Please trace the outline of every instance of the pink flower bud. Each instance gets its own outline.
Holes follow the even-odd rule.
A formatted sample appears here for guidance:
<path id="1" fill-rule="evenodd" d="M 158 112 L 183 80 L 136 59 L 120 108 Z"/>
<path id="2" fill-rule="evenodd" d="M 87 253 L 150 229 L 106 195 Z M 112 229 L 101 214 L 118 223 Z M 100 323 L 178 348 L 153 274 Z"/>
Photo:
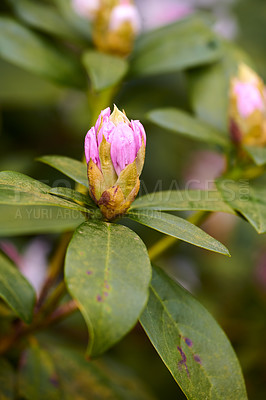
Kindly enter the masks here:
<path id="1" fill-rule="evenodd" d="M 265 89 L 264 84 L 260 77 L 250 68 L 244 64 L 240 64 L 238 70 L 238 74 L 231 79 L 229 96 L 229 127 L 232 140 L 238 146 L 244 145 L 251 146 L 265 146 L 266 142 L 266 101 L 264 93 Z"/>
<path id="2" fill-rule="evenodd" d="M 132 3 L 131 5 L 128 1 L 124 1 L 120 3 L 122 4 L 115 6 L 112 11 L 110 16 L 109 27 L 110 31 L 118 31 L 123 24 L 128 22 L 131 26 L 134 33 L 135 34 L 139 33 L 141 29 L 141 21 L 139 13 L 136 7 Z"/>
<path id="3" fill-rule="evenodd" d="M 135 159 L 137 155 L 137 144 L 135 140 L 134 134 L 131 128 L 125 123 L 120 123 L 115 129 L 113 133 L 111 144 L 111 157 L 114 168 L 118 176 L 119 176 L 122 170 L 128 165 L 132 163 Z"/>
<path id="4" fill-rule="evenodd" d="M 112 219 L 118 215 L 123 214 L 129 207 L 131 203 L 135 198 L 139 189 L 139 178 L 143 165 L 145 156 L 146 136 L 144 128 L 138 119 L 130 122 L 124 112 L 119 111 L 115 106 L 112 114 L 110 116 L 110 108 L 103 110 L 97 120 L 96 124 L 88 132 L 85 139 L 85 154 L 88 167 L 88 173 L 90 192 L 92 198 L 99 206 L 107 219 Z"/>
<path id="5" fill-rule="evenodd" d="M 88 19 L 88 20 L 92 20 L 96 15 L 99 9 L 101 4 L 101 0 L 72 0 L 72 4 L 73 8 L 76 12 L 78 14 L 82 17 Z"/>
<path id="6" fill-rule="evenodd" d="M 239 114 L 244 118 L 248 118 L 255 110 L 263 111 L 264 107 L 262 96 L 258 88 L 253 84 L 255 83 L 243 82 L 237 81 L 234 85 L 233 89 L 237 99 L 237 106 Z"/>
<path id="7" fill-rule="evenodd" d="M 87 164 L 91 158 L 93 162 L 99 167 L 100 167 L 99 154 L 97 143 L 95 128 L 93 126 L 88 132 L 85 139 L 85 155 Z"/>

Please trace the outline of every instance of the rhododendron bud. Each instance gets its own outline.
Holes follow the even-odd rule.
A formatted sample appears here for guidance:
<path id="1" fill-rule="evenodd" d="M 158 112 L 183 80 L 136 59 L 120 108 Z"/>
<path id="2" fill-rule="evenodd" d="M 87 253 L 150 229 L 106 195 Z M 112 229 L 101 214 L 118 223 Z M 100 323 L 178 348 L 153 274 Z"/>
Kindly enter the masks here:
<path id="1" fill-rule="evenodd" d="M 230 86 L 230 105 L 229 109 L 230 131 L 232 139 L 235 143 L 256 146 L 262 146 L 266 144 L 266 105 L 265 90 L 263 82 L 258 75 L 247 66 L 242 63 L 239 67 L 238 76 L 232 78 Z"/>
<path id="2" fill-rule="evenodd" d="M 138 10 L 134 4 L 134 2 L 130 0 L 101 0 L 101 6 L 94 22 L 93 31 L 93 39 L 95 44 L 101 51 L 113 53 L 123 56 L 128 55 L 132 49 L 135 36 L 140 32 L 141 26 L 141 19 Z"/>
<path id="3" fill-rule="evenodd" d="M 85 155 L 88 167 L 89 191 L 91 197 L 97 203 L 106 219 L 111 220 L 124 214 L 128 209 L 138 193 L 140 184 L 139 177 L 143 167 L 145 157 L 146 137 L 145 130 L 141 123 L 137 120 L 130 122 L 125 114 L 119 110 L 115 105 L 112 115 L 109 108 L 102 111 L 94 127 L 89 130 L 85 138 Z"/>
<path id="4" fill-rule="evenodd" d="M 112 11 L 110 16 L 109 27 L 110 31 L 118 31 L 125 24 L 129 24 L 135 34 L 139 33 L 139 32 L 141 28 L 141 23 L 140 16 L 138 12 L 136 7 L 128 1 L 121 1 L 121 4 L 114 7 Z"/>
<path id="5" fill-rule="evenodd" d="M 72 5 L 75 11 L 81 16 L 89 20 L 93 20 L 95 17 L 99 9 L 101 4 L 101 0 L 72 0 Z"/>

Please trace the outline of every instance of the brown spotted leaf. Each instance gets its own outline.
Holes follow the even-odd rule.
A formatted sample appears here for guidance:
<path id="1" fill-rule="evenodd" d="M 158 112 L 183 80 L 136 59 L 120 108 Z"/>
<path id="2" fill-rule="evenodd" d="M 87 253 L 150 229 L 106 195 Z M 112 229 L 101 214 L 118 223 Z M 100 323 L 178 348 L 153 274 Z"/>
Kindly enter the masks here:
<path id="1" fill-rule="evenodd" d="M 88 326 L 89 336 L 88 355 L 94 357 L 101 354 L 121 339 L 136 323 L 148 299 L 148 289 L 151 276 L 151 269 L 146 247 L 138 236 L 125 226 L 101 222 L 94 222 L 88 221 L 78 227 L 68 248 L 65 265 L 65 277 L 69 291 L 77 301 Z"/>
<path id="2" fill-rule="evenodd" d="M 154 267 L 149 300 L 147 307 L 141 317 L 141 323 L 156 350 L 180 387 L 189 400 L 247 400 L 245 387 L 239 363 L 228 339 L 222 330 L 213 318 L 201 304 L 187 291 L 171 279 L 159 268 Z"/>

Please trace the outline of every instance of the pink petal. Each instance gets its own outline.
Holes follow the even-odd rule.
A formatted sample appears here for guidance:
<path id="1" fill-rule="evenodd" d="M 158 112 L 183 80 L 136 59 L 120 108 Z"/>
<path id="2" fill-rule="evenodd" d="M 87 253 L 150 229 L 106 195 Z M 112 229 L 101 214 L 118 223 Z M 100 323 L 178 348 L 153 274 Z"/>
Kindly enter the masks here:
<path id="1" fill-rule="evenodd" d="M 103 123 L 108 121 L 108 119 L 110 116 L 111 112 L 110 107 L 109 107 L 105 109 L 101 111 L 101 112 L 97 120 L 95 125 L 95 129 L 96 133 L 97 133 L 101 123 L 101 122 L 103 118 Z"/>
<path id="2" fill-rule="evenodd" d="M 136 147 L 136 154 L 142 145 L 142 138 L 144 139 L 144 143 L 146 147 L 146 135 L 145 130 L 143 126 L 140 122 L 139 120 L 131 120 L 131 127 L 133 131 Z"/>
<path id="3" fill-rule="evenodd" d="M 111 31 L 117 31 L 121 26 L 123 24 L 126 22 L 130 23 L 133 30 L 135 34 L 139 33 L 141 29 L 141 21 L 139 13 L 136 7 L 132 4 L 122 4 L 113 8 L 110 18 L 110 22 L 109 27 Z"/>
<path id="4" fill-rule="evenodd" d="M 86 161 L 88 164 L 91 158 L 93 162 L 97 164 L 100 169 L 100 167 L 99 154 L 97 145 L 95 129 L 93 126 L 88 132 L 85 138 L 85 153 Z"/>
<path id="5" fill-rule="evenodd" d="M 111 143 L 113 134 L 115 128 L 115 124 L 112 122 L 108 120 L 103 122 L 102 126 L 99 131 L 97 137 L 98 146 L 100 146 L 100 144 L 102 141 L 103 134 L 107 142 Z"/>
<path id="6" fill-rule="evenodd" d="M 111 158 L 116 172 L 118 176 L 124 168 L 129 164 L 130 164 L 135 160 L 136 156 L 136 146 L 135 141 L 134 134 L 131 128 L 125 123 L 120 123 L 116 128 L 113 133 L 111 145 Z"/>
<path id="7" fill-rule="evenodd" d="M 258 88 L 251 83 L 247 82 L 243 83 L 244 82 L 237 82 L 234 87 L 234 92 L 237 97 L 237 106 L 239 114 L 244 118 L 249 117 L 256 109 L 261 111 L 264 109 L 264 105 L 262 97 L 260 92 Z"/>

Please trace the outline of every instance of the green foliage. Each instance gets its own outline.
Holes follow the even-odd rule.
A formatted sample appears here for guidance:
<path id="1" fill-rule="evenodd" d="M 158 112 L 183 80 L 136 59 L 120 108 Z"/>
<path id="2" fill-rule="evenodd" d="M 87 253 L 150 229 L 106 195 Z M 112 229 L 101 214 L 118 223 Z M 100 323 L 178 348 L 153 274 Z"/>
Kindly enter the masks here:
<path id="1" fill-rule="evenodd" d="M 127 61 L 119 57 L 113 56 L 90 50 L 83 54 L 83 63 L 86 69 L 91 80 L 92 85 L 93 89 L 97 92 L 114 86 L 120 82 L 127 72 L 128 68 Z M 108 68 L 105 67 L 108 66 Z"/>
<path id="2" fill-rule="evenodd" d="M 229 141 L 222 132 L 220 132 L 197 119 L 192 117 L 187 113 L 183 111 L 175 109 L 160 109 L 151 111 L 148 115 L 148 119 L 159 126 L 175 133 L 183 135 L 193 139 L 225 147 L 229 145 Z"/>
<path id="3" fill-rule="evenodd" d="M 172 280 L 160 269 L 154 266 L 149 300 L 148 304 L 141 318 L 141 322 L 153 345 L 188 399 L 194 400 L 243 400 L 247 399 L 244 383 L 240 367 L 229 341 L 221 329 L 206 309 L 183 288 Z"/>
<path id="4" fill-rule="evenodd" d="M 20 364 L 21 364 L 18 377 L 18 391 L 20 396 L 25 399 L 30 400 L 34 399 L 45 400 L 49 399 L 54 400 L 58 400 L 62 399 L 62 393 L 59 386 L 58 376 L 52 360 L 48 353 L 40 348 L 37 343 L 33 342 L 29 348 L 22 353 Z"/>
<path id="5" fill-rule="evenodd" d="M 66 208 L 87 213 L 88 210 L 84 207 L 72 202 L 58 198 L 60 197 L 49 195 L 50 187 L 25 175 L 15 172 L 7 171 L 5 172 L 0 172 L 0 189 L 1 191 L 0 204 L 7 205 L 20 205 L 24 206 L 35 205 L 54 206 Z"/>
<path id="6" fill-rule="evenodd" d="M 132 56 L 130 71 L 134 75 L 140 76 L 145 75 L 152 75 L 172 72 L 217 61 L 222 55 L 220 42 L 200 16 L 193 16 L 186 19 L 144 34 L 140 36 L 136 43 L 135 49 Z"/>
<path id="7" fill-rule="evenodd" d="M 80 88 L 86 88 L 86 82 L 82 70 L 74 57 L 65 50 L 55 47 L 22 25 L 8 17 L 1 16 L 0 19 L 0 56 L 6 60 L 39 75 L 56 82 L 68 86 L 72 86 Z"/>
<path id="8" fill-rule="evenodd" d="M 206 249 L 226 255 L 230 255 L 226 247 L 193 224 L 186 220 L 182 218 L 172 215 L 166 213 L 160 212 L 153 210 L 144 210 L 140 209 L 136 211 L 132 211 L 127 214 L 129 218 L 133 219 L 133 220 L 166 234 L 187 242 Z"/>
<path id="9" fill-rule="evenodd" d="M 66 231 L 73 230 L 85 220 L 84 214 L 79 211 L 67 209 L 56 206 L 20 206 L 0 205 L 0 236 L 4 237 L 8 236 L 36 234 L 49 233 L 60 233 Z"/>
<path id="10" fill-rule="evenodd" d="M 225 201 L 234 209 L 244 216 L 250 224 L 254 227 L 257 232 L 261 234 L 266 232 L 266 191 L 265 186 L 257 183 L 254 183 L 244 179 L 238 181 L 226 180 L 220 180 L 216 183 Z"/>
<path id="11" fill-rule="evenodd" d="M 49 165 L 54 168 L 58 170 L 75 181 L 76 182 L 88 187 L 87 167 L 82 162 L 75 160 L 68 158 L 70 157 L 58 156 L 43 156 L 37 159 L 37 160 L 44 163 Z"/>
<path id="12" fill-rule="evenodd" d="M 31 0 L 20 0 L 19 2 L 15 0 L 9 0 L 13 7 L 16 14 L 21 20 L 34 28 L 48 33 L 56 36 L 63 39 L 73 40 L 77 40 L 77 37 L 71 28 L 59 13 L 56 7 L 51 6 L 37 3 Z"/>
<path id="13" fill-rule="evenodd" d="M 136 323 L 147 301 L 148 295 L 148 288 L 151 277 L 151 268 L 146 248 L 138 236 L 127 228 L 117 224 L 86 222 L 76 229 L 76 231 L 67 251 L 65 265 L 65 279 L 71 295 L 76 299 L 88 326 L 89 334 L 88 355 L 94 357 L 100 355 L 124 336 Z"/>
<path id="14" fill-rule="evenodd" d="M 23 277 L 20 271 L 4 256 L 0 252 L 0 297 L 5 300 L 7 304 L 11 307 L 20 318 L 27 323 L 31 322 L 33 315 L 33 310 L 35 302 L 35 294 L 34 290 L 27 280 Z"/>
<path id="15" fill-rule="evenodd" d="M 60 383 L 63 393 L 63 400 L 89 400 L 107 399 L 136 400 L 153 400 L 153 398 L 143 384 L 134 374 L 123 365 L 117 363 L 110 359 L 103 359 L 100 361 L 92 361 L 88 362 L 80 352 L 69 347 L 57 344 L 49 347 L 49 351 L 56 367 L 60 379 Z"/>
<path id="16" fill-rule="evenodd" d="M 221 194 L 216 188 L 211 190 L 181 190 L 177 191 L 173 190 L 167 191 L 157 192 L 139 197 L 131 206 L 130 210 L 143 209 L 155 210 L 172 211 L 192 210 L 193 211 L 199 210 L 212 211 L 218 211 L 230 213 L 234 213 L 231 207 L 225 203 Z"/>
<path id="17" fill-rule="evenodd" d="M 0 396 L 1 400 L 12 400 L 14 399 L 15 389 L 15 375 L 13 370 L 11 366 L 5 359 L 1 358 L 0 359 Z"/>

